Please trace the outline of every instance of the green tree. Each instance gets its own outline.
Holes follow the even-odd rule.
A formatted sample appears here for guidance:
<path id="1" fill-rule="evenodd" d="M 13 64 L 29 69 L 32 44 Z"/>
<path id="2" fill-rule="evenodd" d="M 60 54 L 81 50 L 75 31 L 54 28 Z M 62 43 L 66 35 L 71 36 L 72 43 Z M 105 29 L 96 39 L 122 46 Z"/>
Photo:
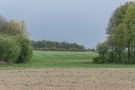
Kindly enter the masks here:
<path id="1" fill-rule="evenodd" d="M 29 60 L 30 60 L 30 59 L 32 55 L 32 46 L 31 42 L 28 37 L 26 31 L 26 26 L 24 21 L 19 22 L 15 20 L 11 20 L 7 21 L 4 17 L 0 16 L 0 60 L 2 61 L 6 61 L 8 63 L 24 63 Z"/>
<path id="2" fill-rule="evenodd" d="M 109 61 L 111 63 L 120 63 L 131 64 L 135 63 L 135 2 L 133 1 L 129 2 L 128 2 L 124 5 L 123 5 L 116 9 L 109 22 L 107 30 L 108 37 L 106 42 L 108 43 L 108 48 L 106 49 L 106 53 L 100 52 L 102 53 L 98 53 L 100 54 L 99 58 L 99 60 L 102 54 L 104 54 L 105 58 L 104 56 L 104 61 L 107 62 Z M 98 48 L 104 46 L 101 44 L 96 47 Z M 98 51 L 100 51 L 99 49 Z M 98 61 L 97 59 L 96 61 Z"/>

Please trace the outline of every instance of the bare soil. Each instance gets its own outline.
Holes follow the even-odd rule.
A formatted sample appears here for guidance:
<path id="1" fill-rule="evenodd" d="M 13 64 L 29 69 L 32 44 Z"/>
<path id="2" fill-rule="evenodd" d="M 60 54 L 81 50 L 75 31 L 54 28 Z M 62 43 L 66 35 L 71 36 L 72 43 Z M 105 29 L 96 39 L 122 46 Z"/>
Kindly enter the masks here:
<path id="1" fill-rule="evenodd" d="M 65 69 L 60 69 L 56 68 L 58 69 L 35 69 L 17 70 L 0 70 L 0 90 L 135 90 L 135 69 L 94 69 L 71 69 L 73 68 Z"/>

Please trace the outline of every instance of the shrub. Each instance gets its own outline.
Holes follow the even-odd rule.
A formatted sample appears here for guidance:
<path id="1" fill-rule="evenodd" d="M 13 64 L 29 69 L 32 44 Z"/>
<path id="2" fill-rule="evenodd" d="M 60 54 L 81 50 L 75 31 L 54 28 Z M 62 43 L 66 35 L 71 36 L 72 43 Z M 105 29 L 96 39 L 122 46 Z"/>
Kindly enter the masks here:
<path id="1" fill-rule="evenodd" d="M 106 62 L 105 58 L 101 57 L 96 57 L 93 59 L 93 63 L 102 64 L 102 63 L 106 63 Z"/>
<path id="2" fill-rule="evenodd" d="M 16 36 L 18 37 L 14 37 L 16 38 L 16 42 L 17 42 L 20 48 L 20 54 L 16 63 L 24 63 L 31 59 L 33 50 L 32 47 L 31 41 L 28 39 L 22 36 Z"/>
<path id="3" fill-rule="evenodd" d="M 22 36 L 15 36 L 4 35 L 0 36 L 0 61 L 4 61 L 4 62 L 12 64 L 10 63 L 24 63 L 31 59 L 32 55 L 32 46 L 30 41 L 28 41 L 30 40 Z"/>
<path id="4" fill-rule="evenodd" d="M 24 21 L 19 22 L 15 20 L 9 20 L 11 21 L 5 20 L 7 19 L 1 16 L 0 17 L 0 61 L 3 61 L 9 63 L 24 63 L 29 60 L 30 60 L 30 59 L 32 55 L 32 45 L 30 41 L 27 37 L 27 35 L 25 23 Z"/>
<path id="5" fill-rule="evenodd" d="M 20 54 L 20 48 L 16 43 L 14 39 L 13 41 L 13 38 L 6 36 L 0 36 L 0 60 L 8 63 L 15 63 L 17 60 Z"/>

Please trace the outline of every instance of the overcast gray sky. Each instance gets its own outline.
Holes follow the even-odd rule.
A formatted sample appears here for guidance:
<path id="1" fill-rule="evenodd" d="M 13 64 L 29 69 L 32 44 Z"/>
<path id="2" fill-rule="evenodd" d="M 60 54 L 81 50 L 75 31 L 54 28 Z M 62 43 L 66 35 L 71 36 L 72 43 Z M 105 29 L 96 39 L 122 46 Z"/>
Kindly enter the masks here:
<path id="1" fill-rule="evenodd" d="M 106 38 L 105 29 L 108 21 L 114 9 L 115 9 L 119 6 L 129 0 L 0 0 L 0 14 L 10 19 L 24 20 L 27 24 L 28 29 L 29 33 L 31 39 L 38 40 L 44 40 L 42 39 L 49 40 L 63 41 L 72 42 L 76 42 L 84 45 L 91 48 L 95 47 L 98 42 L 103 42 Z"/>

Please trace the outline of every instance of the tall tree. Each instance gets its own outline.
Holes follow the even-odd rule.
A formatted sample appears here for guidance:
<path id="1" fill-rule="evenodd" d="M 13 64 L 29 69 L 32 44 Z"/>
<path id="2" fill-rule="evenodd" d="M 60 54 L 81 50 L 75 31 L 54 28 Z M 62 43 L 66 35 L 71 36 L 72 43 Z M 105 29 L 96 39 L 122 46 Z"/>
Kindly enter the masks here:
<path id="1" fill-rule="evenodd" d="M 105 54 L 104 53 L 104 58 L 106 62 L 110 61 L 110 63 L 135 63 L 135 2 L 133 1 L 129 2 L 128 2 L 124 5 L 123 5 L 116 9 L 109 22 L 107 30 L 108 38 L 106 42 L 107 42 L 109 48 L 107 48 L 107 50 Z"/>

